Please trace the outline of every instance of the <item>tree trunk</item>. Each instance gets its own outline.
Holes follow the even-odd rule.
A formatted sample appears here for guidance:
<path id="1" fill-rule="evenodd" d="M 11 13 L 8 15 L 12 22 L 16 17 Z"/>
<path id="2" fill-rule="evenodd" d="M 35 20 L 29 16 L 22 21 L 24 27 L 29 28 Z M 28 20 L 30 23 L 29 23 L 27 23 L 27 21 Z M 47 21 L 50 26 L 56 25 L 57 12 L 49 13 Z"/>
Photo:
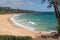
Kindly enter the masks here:
<path id="1" fill-rule="evenodd" d="M 60 35 L 60 14 L 58 8 L 57 1 L 55 0 L 51 1 L 53 2 L 55 13 L 57 18 L 58 24 L 57 30 L 58 32 L 59 37 Z M 58 37 L 58 39 L 59 39 L 59 38 Z"/>
<path id="2" fill-rule="evenodd" d="M 60 24 L 60 20 L 59 22 L 60 16 L 57 3 L 55 0 L 51 1 L 53 2 L 55 12 L 58 22 L 59 26 Z"/>

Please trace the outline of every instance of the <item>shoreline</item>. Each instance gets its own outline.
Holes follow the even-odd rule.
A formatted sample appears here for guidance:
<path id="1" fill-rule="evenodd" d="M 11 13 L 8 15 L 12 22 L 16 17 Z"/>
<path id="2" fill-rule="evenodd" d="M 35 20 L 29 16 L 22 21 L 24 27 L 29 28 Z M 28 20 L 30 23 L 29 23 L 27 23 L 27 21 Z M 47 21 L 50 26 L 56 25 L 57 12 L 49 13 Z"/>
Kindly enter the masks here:
<path id="1" fill-rule="evenodd" d="M 17 23 L 14 19 L 14 17 L 22 15 L 23 14 L 16 14 L 11 17 L 10 18 L 10 22 L 11 20 L 13 24 L 19 27 L 21 27 L 28 30 L 34 32 L 39 31 L 35 29 L 35 28 L 31 30 L 32 29 L 26 28 L 25 28 L 26 26 L 24 28 L 24 25 Z M 56 32 L 58 31 L 50 30 L 48 31 L 51 32 Z M 41 31 L 44 32 L 49 32 L 47 31 Z"/>
<path id="2" fill-rule="evenodd" d="M 13 18 L 14 17 L 18 16 L 18 13 L 17 15 L 13 15 L 10 19 L 10 21 L 12 21 L 12 23 L 16 26 L 20 28 L 22 28 L 31 32 L 35 34 L 35 37 L 38 37 L 42 35 L 51 35 L 51 33 L 56 32 L 57 34 L 57 31 L 49 30 L 51 31 L 40 31 L 33 29 L 35 30 L 33 30 L 26 28 L 24 28 L 26 27 L 22 25 L 17 23 L 17 25 L 14 19 Z M 12 17 L 12 20 L 11 19 Z"/>
<path id="3" fill-rule="evenodd" d="M 25 29 L 23 30 L 28 30 L 28 31 L 33 33 L 34 35 L 35 33 L 35 37 L 34 38 L 38 37 L 42 35 L 45 35 L 50 34 L 50 32 L 44 31 L 33 31 L 26 28 L 24 28 L 24 26 L 20 24 L 18 25 L 17 26 L 18 22 L 16 25 L 16 22 L 13 22 L 16 20 L 12 20 L 10 19 L 14 17 L 15 16 L 19 16 L 15 14 L 16 15 L 14 15 L 11 17 L 9 19 L 12 24 L 17 27 L 20 28 Z M 41 33 L 40 34 L 40 32 L 41 32 Z M 45 33 L 46 34 L 44 34 L 44 33 Z"/>
<path id="4" fill-rule="evenodd" d="M 0 31 L 0 35 L 8 35 L 21 36 L 30 36 L 34 38 L 35 38 L 35 36 L 36 34 L 32 32 L 21 27 L 19 27 L 13 24 L 9 18 L 17 14 L 6 14 L 4 15 L 0 15 L 0 28 L 1 26 Z"/>
<path id="5" fill-rule="evenodd" d="M 49 34 L 50 34 L 50 32 L 44 31 L 37 31 L 33 32 L 28 30 L 24 28 L 21 27 L 23 26 L 18 26 L 14 24 L 13 23 L 13 22 L 9 19 L 13 16 L 17 14 L 6 14 L 4 15 L 0 15 L 0 28 L 1 26 L 0 31 L 0 35 L 8 35 L 21 36 L 30 36 L 34 38 L 37 36 L 44 34 L 42 35 L 46 34 L 44 35 Z M 40 34 L 40 32 L 41 32 L 41 33 Z"/>
<path id="6" fill-rule="evenodd" d="M 34 32 L 35 28 L 25 26 L 16 22 L 14 18 L 15 17 L 23 14 L 16 14 L 9 18 L 9 19 L 13 24 L 19 27 L 21 27 L 32 32 Z"/>

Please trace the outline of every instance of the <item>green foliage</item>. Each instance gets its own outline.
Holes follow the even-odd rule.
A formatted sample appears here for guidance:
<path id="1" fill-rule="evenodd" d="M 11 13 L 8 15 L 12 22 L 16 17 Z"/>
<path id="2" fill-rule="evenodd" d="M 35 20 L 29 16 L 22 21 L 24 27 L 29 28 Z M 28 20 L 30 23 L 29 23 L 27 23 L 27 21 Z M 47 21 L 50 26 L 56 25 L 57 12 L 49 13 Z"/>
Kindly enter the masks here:
<path id="1" fill-rule="evenodd" d="M 28 36 L 13 36 L 9 35 L 11 36 L 7 35 L 0 35 L 0 40 L 32 40 L 32 37 Z"/>
<path id="2" fill-rule="evenodd" d="M 25 10 L 19 9 L 15 9 L 8 7 L 0 7 L 0 14 L 12 13 L 37 13 L 37 11 L 29 10 Z"/>
<path id="3" fill-rule="evenodd" d="M 60 35 L 60 24 L 57 29 L 58 31 L 59 37 Z"/>

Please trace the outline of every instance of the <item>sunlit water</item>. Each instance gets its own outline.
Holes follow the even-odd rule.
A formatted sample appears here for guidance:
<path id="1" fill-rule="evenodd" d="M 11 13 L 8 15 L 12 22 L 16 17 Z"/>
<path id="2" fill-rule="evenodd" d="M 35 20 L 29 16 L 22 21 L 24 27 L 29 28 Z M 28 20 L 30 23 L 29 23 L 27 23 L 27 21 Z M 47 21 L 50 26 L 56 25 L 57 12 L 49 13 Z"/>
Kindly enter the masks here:
<path id="1" fill-rule="evenodd" d="M 39 13 L 33 13 L 35 14 L 31 13 L 32 14 L 27 13 L 21 14 L 23 15 L 18 14 L 14 16 L 14 19 L 16 23 L 23 25 L 23 26 L 29 28 L 27 29 L 38 30 L 43 31 L 56 30 L 57 24 L 57 20 L 54 12 L 43 12 Z"/>

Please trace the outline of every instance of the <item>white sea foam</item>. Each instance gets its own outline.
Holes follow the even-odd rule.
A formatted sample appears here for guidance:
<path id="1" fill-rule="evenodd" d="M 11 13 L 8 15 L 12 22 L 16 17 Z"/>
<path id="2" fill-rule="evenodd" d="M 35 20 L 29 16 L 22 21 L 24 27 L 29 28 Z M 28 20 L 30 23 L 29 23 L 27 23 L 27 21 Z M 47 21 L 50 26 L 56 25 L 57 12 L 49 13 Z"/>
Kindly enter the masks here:
<path id="1" fill-rule="evenodd" d="M 13 23 L 13 24 L 26 29 L 31 31 L 34 32 L 35 28 L 31 27 L 28 27 L 18 23 L 18 22 L 15 21 L 14 17 L 19 16 L 20 15 L 16 15 L 14 16 L 13 15 L 10 19 Z M 33 22 L 33 24 L 34 24 L 34 23 Z"/>
<path id="2" fill-rule="evenodd" d="M 35 22 L 30 21 L 27 23 L 33 24 L 34 26 Z"/>
<path id="3" fill-rule="evenodd" d="M 50 30 L 50 32 L 56 32 L 58 31 Z"/>
<path id="4" fill-rule="evenodd" d="M 24 21 L 28 21 L 25 19 L 21 19 L 16 21 L 19 21 L 17 22 Z"/>

